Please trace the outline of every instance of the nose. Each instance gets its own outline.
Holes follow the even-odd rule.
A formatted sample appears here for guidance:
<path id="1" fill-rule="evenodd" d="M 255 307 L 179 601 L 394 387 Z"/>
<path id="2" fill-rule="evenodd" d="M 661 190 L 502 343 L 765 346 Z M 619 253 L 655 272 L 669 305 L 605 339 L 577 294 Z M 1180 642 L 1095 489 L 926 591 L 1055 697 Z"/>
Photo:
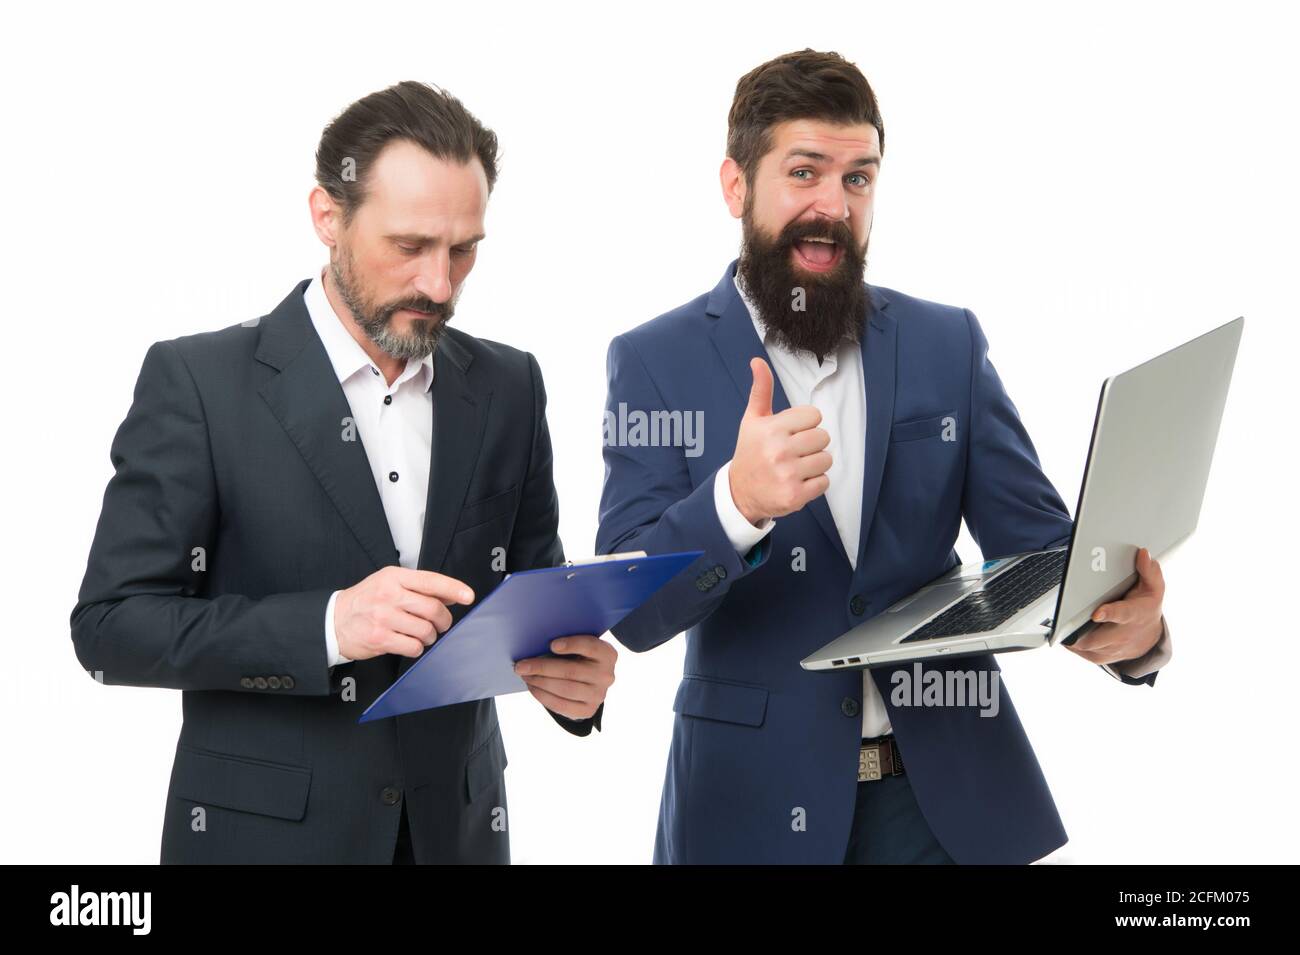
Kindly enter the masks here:
<path id="1" fill-rule="evenodd" d="M 836 221 L 843 221 L 849 218 L 849 209 L 846 188 L 840 180 L 833 176 L 825 176 L 818 188 L 814 197 L 813 210 L 819 217 Z"/>
<path id="2" fill-rule="evenodd" d="M 416 278 L 415 286 L 418 293 L 436 303 L 446 303 L 452 296 L 452 284 L 450 276 L 450 257 L 448 251 L 444 248 L 435 250 L 427 257 L 422 258 L 419 272 Z"/>

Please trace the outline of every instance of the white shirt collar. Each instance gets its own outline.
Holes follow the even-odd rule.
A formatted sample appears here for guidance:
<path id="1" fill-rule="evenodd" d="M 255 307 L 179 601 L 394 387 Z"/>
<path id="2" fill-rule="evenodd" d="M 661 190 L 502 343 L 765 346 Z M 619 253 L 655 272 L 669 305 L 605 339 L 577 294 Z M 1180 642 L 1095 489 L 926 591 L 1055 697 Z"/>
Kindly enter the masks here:
<path id="1" fill-rule="evenodd" d="M 344 382 L 363 369 L 373 369 L 372 374 L 379 371 L 367 354 L 349 333 L 329 301 L 324 289 L 323 269 L 312 280 L 304 292 L 304 301 L 315 329 L 323 344 L 340 383 Z M 423 390 L 428 391 L 432 383 L 434 372 L 433 354 L 420 360 L 408 359 L 406 367 L 391 386 L 393 390 L 417 374 L 422 375 Z"/>

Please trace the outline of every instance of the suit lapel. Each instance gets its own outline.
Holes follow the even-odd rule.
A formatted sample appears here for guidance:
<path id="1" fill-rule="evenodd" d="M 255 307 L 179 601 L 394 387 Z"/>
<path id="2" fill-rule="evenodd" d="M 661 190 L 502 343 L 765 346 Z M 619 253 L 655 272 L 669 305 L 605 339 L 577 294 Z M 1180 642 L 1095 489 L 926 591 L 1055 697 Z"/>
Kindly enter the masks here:
<path id="1" fill-rule="evenodd" d="M 424 532 L 418 565 L 420 569 L 436 570 L 441 567 L 460 516 L 482 443 L 492 392 L 473 383 L 468 373 L 473 355 L 456 337 L 459 333 L 449 330 L 440 341 L 434 360 L 432 447 Z"/>
<path id="2" fill-rule="evenodd" d="M 772 361 L 751 320 L 749 312 L 734 285 L 735 263 L 734 260 L 709 297 L 705 311 L 717 317 L 713 330 L 714 343 L 744 403 L 747 404 L 752 385 L 752 375 L 749 364 L 753 357 L 762 357 L 772 368 Z M 848 556 L 824 495 L 819 495 L 806 506 L 841 558 L 848 562 Z M 773 366 L 774 389 L 772 410 L 775 415 L 791 406 Z"/>
<path id="3" fill-rule="evenodd" d="M 866 546 L 875 514 L 891 433 L 896 389 L 897 319 L 888 312 L 888 299 L 877 287 L 869 287 L 872 310 L 861 342 L 866 395 L 867 421 L 859 545 L 855 567 L 858 572 L 863 571 Z"/>
<path id="4" fill-rule="evenodd" d="M 256 359 L 280 371 L 260 388 L 261 395 L 377 569 L 400 561 L 364 448 L 354 425 L 349 427 L 352 412 L 324 348 L 311 323 L 302 295 L 310 280 L 305 280 L 263 321 Z"/>
<path id="5" fill-rule="evenodd" d="M 492 392 L 478 390 L 467 374 L 473 355 L 448 331 L 441 340 L 434 357 L 435 373 L 432 388 L 432 429 L 431 456 L 422 541 L 417 565 L 418 569 L 444 572 L 443 563 L 461 513 L 480 450 Z M 417 658 L 401 657 L 396 671 L 402 675 L 415 663 Z"/>

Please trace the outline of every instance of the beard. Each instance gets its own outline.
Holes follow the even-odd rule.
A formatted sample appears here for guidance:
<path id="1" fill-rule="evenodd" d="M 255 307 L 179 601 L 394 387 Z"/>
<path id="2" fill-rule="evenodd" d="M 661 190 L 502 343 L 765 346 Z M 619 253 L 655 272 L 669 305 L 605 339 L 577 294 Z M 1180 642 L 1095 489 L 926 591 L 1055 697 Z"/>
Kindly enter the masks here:
<path id="1" fill-rule="evenodd" d="M 340 296 L 356 322 L 375 345 L 394 358 L 422 360 L 435 350 L 454 311 L 457 294 L 446 303 L 437 303 L 423 297 L 409 298 L 381 305 L 372 301 L 365 293 L 356 272 L 354 261 L 349 250 L 342 249 L 339 256 L 330 263 L 331 272 Z M 409 332 L 401 333 L 392 327 L 392 316 L 401 309 L 412 309 L 427 313 L 428 318 L 412 322 Z"/>
<path id="2" fill-rule="evenodd" d="M 792 351 L 809 351 L 822 361 L 846 342 L 860 343 L 870 304 L 864 283 L 866 247 L 859 248 L 849 227 L 843 222 L 790 222 L 772 239 L 756 226 L 748 196 L 742 220 L 743 244 L 737 270 L 746 294 L 754 306 L 768 333 L 782 346 Z M 833 239 L 839 260 L 829 272 L 811 272 L 794 264 L 795 242 L 813 237 Z"/>

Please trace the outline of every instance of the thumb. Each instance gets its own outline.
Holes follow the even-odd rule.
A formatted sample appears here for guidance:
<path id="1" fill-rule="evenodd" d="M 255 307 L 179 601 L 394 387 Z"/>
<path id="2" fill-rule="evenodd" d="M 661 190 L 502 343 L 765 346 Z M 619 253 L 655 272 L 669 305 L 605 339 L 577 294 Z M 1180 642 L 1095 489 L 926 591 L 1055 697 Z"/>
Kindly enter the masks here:
<path id="1" fill-rule="evenodd" d="M 764 360 L 756 357 L 752 359 L 750 365 L 753 381 L 745 416 L 770 416 L 772 412 L 773 378 L 771 370 Z"/>

